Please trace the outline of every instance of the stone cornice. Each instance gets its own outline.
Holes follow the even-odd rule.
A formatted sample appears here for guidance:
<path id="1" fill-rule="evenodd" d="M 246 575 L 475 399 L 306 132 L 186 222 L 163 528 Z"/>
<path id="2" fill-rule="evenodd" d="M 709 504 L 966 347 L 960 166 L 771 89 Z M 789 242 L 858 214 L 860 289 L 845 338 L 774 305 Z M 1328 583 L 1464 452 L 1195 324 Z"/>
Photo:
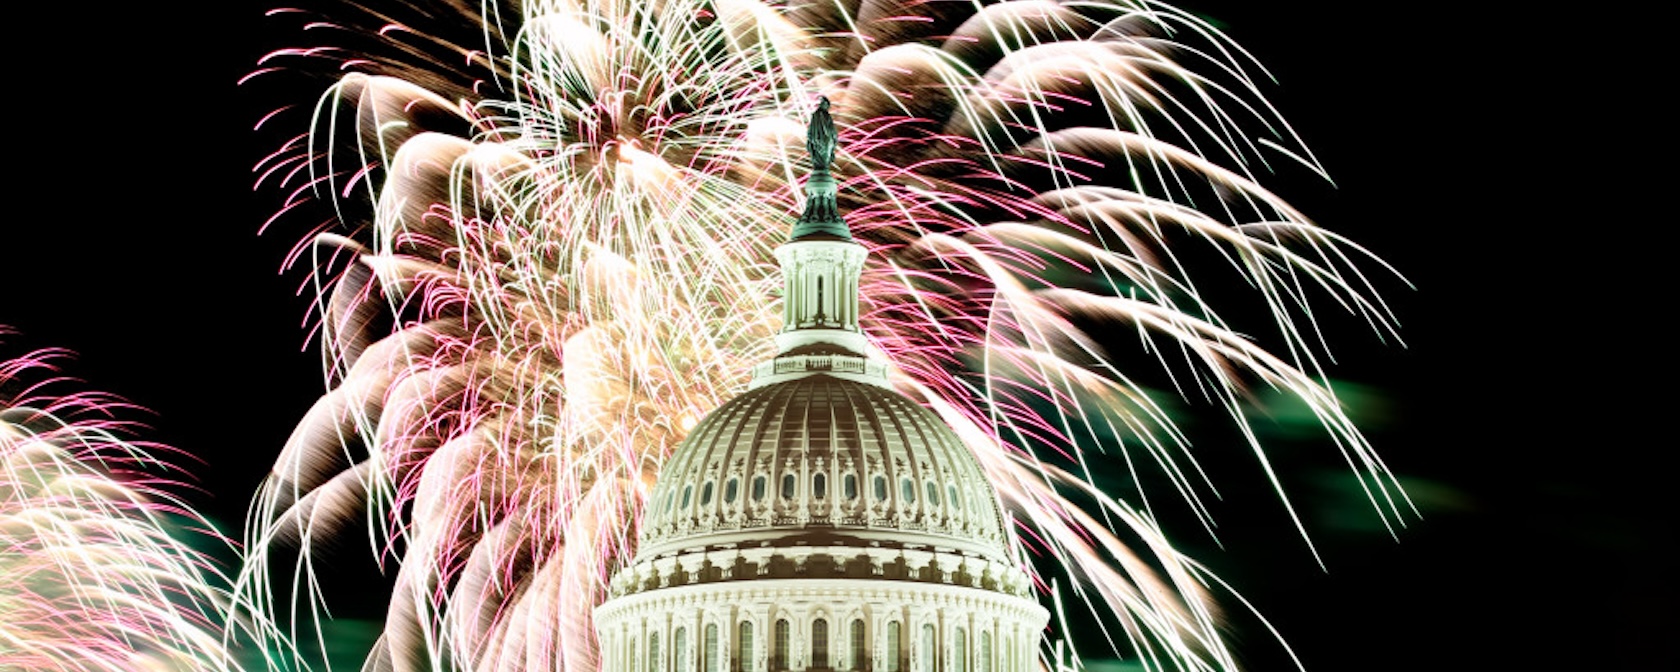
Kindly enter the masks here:
<path id="1" fill-rule="evenodd" d="M 792 580 L 841 580 L 886 583 L 925 583 L 970 588 L 1023 598 L 1031 597 L 1031 579 L 1020 569 L 993 560 L 941 550 L 839 546 L 790 547 L 726 548 L 646 558 L 638 556 L 638 561 L 615 574 L 608 589 L 612 598 L 681 586 L 711 584 L 735 584 L 744 591 L 761 581 Z"/>

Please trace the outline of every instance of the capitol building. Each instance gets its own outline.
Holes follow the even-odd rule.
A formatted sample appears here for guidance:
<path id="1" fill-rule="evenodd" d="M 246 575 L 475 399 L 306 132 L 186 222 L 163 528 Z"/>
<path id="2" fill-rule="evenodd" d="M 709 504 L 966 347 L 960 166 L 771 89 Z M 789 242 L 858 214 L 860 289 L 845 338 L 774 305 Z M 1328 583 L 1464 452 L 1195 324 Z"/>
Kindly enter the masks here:
<path id="1" fill-rule="evenodd" d="M 700 421 L 665 463 L 645 509 L 636 556 L 611 578 L 608 599 L 593 612 L 602 669 L 608 672 L 1023 672 L 1035 668 L 1048 613 L 1035 599 L 997 496 L 973 454 L 936 415 L 891 388 L 884 363 L 869 358 L 858 322 L 858 280 L 866 254 L 835 210 L 836 183 L 829 172 L 835 136 L 825 99 L 810 124 L 808 144 L 814 168 L 806 187 L 808 205 L 776 255 L 784 275 L 784 328 L 776 337 L 777 355 L 753 368 L 750 388 Z"/>

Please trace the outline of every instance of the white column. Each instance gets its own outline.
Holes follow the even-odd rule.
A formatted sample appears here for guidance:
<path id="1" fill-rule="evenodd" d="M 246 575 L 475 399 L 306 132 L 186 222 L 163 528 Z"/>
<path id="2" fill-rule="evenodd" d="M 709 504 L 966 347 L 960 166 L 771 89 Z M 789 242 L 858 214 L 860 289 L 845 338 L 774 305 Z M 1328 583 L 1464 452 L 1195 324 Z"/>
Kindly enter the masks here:
<path id="1" fill-rule="evenodd" d="M 791 616 L 791 626 L 792 633 L 790 645 L 790 668 L 801 670 L 807 668 L 810 663 L 808 654 L 810 633 L 810 614 L 808 609 L 800 609 Z"/>
<path id="2" fill-rule="evenodd" d="M 749 662 L 743 669 L 752 672 L 758 672 L 766 669 L 768 665 L 769 642 L 773 637 L 773 633 L 768 623 L 768 618 L 762 606 L 755 606 L 752 615 L 755 631 L 755 635 Z"/>
<path id="3" fill-rule="evenodd" d="M 939 654 L 939 659 L 931 669 L 938 670 L 942 672 L 950 668 L 949 662 L 953 653 L 951 646 L 952 640 L 950 625 L 947 621 L 945 609 L 939 609 L 936 615 L 937 622 L 936 629 L 938 640 L 936 650 Z"/>

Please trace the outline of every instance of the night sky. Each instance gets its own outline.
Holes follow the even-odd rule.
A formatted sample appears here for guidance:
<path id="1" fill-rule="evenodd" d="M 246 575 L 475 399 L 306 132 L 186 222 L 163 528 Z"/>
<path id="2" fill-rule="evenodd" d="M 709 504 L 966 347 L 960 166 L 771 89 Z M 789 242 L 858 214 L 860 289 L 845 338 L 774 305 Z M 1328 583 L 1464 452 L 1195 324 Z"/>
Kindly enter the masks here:
<path id="1" fill-rule="evenodd" d="M 1307 485 L 1296 493 L 1329 568 L 1321 572 L 1277 505 L 1238 486 L 1217 509 L 1225 550 L 1187 533 L 1180 541 L 1231 581 L 1274 621 L 1311 670 L 1651 669 L 1671 619 L 1673 528 L 1661 449 L 1674 441 L 1651 430 L 1669 399 L 1666 331 L 1650 326 L 1663 305 L 1640 298 L 1652 268 L 1632 257 L 1664 220 L 1618 162 L 1619 153 L 1640 150 L 1638 101 L 1600 70 L 1591 80 L 1557 78 L 1580 64 L 1554 51 L 1558 37 L 1519 14 L 1419 16 L 1410 6 L 1349 3 L 1343 9 L 1183 2 L 1219 22 L 1281 80 L 1268 95 L 1327 167 L 1337 187 L 1288 172 L 1270 185 L 1311 217 L 1386 258 L 1418 286 L 1380 285 L 1398 314 L 1408 348 L 1382 345 L 1349 316 L 1328 316 L 1340 361 L 1331 375 L 1370 390 L 1369 430 L 1376 447 L 1426 508 L 1395 543 L 1350 499 Z M 305 340 L 301 274 L 280 274 L 282 259 L 303 232 L 298 223 L 257 236 L 277 202 L 273 192 L 252 193 L 250 166 L 274 144 L 250 128 L 274 100 L 311 104 L 316 91 L 234 83 L 268 50 L 302 43 L 261 16 L 265 3 L 225 2 L 208 13 L 177 3 L 120 3 L 40 32 L 17 26 L 11 68 L 12 206 L 0 234 L 0 321 L 23 332 L 0 345 L 0 358 L 51 345 L 79 353 L 67 373 L 154 411 L 147 437 L 200 457 L 196 504 L 235 535 L 249 498 L 295 423 L 322 390 L 318 356 Z M 1256 670 L 1280 669 L 1266 634 L 1240 625 L 1236 644 Z M 1263 489 L 1257 470 L 1234 472 Z"/>

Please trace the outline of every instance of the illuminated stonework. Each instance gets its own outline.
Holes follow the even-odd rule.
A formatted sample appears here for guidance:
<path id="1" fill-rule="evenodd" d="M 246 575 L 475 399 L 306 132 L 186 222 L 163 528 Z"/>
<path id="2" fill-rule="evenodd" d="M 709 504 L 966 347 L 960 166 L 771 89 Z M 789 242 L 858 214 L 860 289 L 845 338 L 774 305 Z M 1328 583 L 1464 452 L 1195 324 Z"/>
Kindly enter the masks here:
<path id="1" fill-rule="evenodd" d="M 1028 576 L 1020 569 L 998 498 L 972 454 L 937 416 L 891 389 L 883 363 L 869 359 L 858 323 L 857 283 L 865 254 L 830 209 L 810 206 L 777 256 L 785 277 L 784 325 L 775 359 L 756 366 L 749 391 L 718 408 L 694 428 L 665 464 L 644 513 L 636 558 L 612 577 L 609 598 L 593 614 L 603 669 L 612 672 L 858 671 L 893 672 L 1023 672 L 1032 666 L 1049 613 L 1032 598 Z M 826 161 L 820 161 L 807 187 L 811 203 L 832 202 Z M 825 111 L 813 120 L 813 156 L 820 154 Z"/>

